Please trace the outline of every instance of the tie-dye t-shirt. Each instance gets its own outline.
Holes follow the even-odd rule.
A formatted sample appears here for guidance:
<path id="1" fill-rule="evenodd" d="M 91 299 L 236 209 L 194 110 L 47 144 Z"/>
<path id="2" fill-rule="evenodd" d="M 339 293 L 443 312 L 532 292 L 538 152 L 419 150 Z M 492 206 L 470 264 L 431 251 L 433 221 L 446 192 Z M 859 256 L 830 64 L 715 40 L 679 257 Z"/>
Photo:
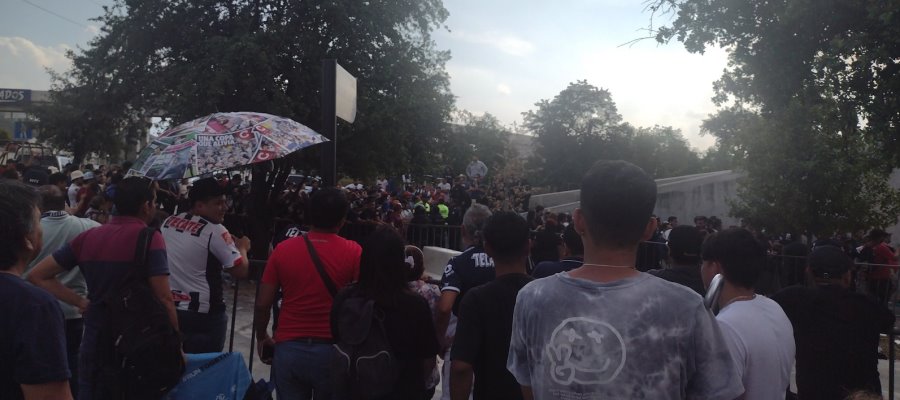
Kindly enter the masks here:
<path id="1" fill-rule="evenodd" d="M 592 399 L 734 399 L 743 392 L 740 376 L 735 371 L 730 354 L 712 314 L 704 307 L 700 296 L 688 288 L 643 273 L 635 277 L 604 283 L 574 278 L 566 272 L 527 284 L 518 294 L 514 315 L 508 368 L 522 386 L 531 386 L 535 399 L 587 400 Z"/>

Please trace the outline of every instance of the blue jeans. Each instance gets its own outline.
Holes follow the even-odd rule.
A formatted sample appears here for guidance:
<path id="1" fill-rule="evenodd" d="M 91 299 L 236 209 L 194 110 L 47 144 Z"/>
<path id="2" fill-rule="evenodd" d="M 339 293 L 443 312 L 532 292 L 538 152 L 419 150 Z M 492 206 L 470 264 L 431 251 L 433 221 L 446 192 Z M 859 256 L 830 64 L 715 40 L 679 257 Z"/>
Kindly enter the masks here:
<path id="1" fill-rule="evenodd" d="M 275 345 L 274 357 L 272 365 L 277 395 L 279 399 L 304 400 L 332 400 L 332 381 L 330 371 L 330 367 L 333 360 L 333 346 L 326 344 L 311 344 L 287 341 Z"/>
<path id="2" fill-rule="evenodd" d="M 213 313 L 211 314 L 179 310 L 177 312 L 180 329 L 183 336 L 183 352 L 192 354 L 203 353 L 223 352 L 224 347 L 228 321 L 228 317 L 224 311 Z"/>

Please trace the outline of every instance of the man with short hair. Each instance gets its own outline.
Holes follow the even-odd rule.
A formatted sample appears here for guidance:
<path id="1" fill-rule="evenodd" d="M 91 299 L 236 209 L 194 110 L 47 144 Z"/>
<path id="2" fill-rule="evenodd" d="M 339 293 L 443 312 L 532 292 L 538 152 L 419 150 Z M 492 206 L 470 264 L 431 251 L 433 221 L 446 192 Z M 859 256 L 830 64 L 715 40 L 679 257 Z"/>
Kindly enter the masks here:
<path id="1" fill-rule="evenodd" d="M 525 273 L 525 266 L 529 252 L 529 224 L 518 214 L 511 212 L 499 212 L 488 218 L 483 230 L 485 250 L 494 262 L 496 279 L 472 289 L 462 301 L 459 310 L 457 329 L 451 354 L 451 397 L 455 400 L 469 399 L 470 392 L 474 400 L 491 399 L 522 399 L 522 394 L 520 386 L 506 368 L 512 325 L 513 312 L 519 290 L 533 279 Z"/>
<path id="2" fill-rule="evenodd" d="M 558 273 L 568 271 L 580 267 L 583 261 L 584 253 L 584 248 L 581 237 L 575 230 L 574 224 L 568 224 L 564 230 L 562 236 L 564 247 L 563 258 L 558 261 L 543 261 L 537 264 L 531 275 L 536 279 L 548 277 Z"/>
<path id="3" fill-rule="evenodd" d="M 30 282 L 48 291 L 58 299 L 77 307 L 84 315 L 85 328 L 79 356 L 79 399 L 101 399 L 111 395 L 105 391 L 109 386 L 99 376 L 103 365 L 98 353 L 100 331 L 107 322 L 105 318 L 107 314 L 103 300 L 133 268 L 137 241 L 140 235 L 156 212 L 155 193 L 152 180 L 140 177 L 130 177 L 121 181 L 114 202 L 117 212 L 105 225 L 83 232 L 70 242 L 39 262 L 27 278 Z M 169 274 L 165 244 L 161 235 L 155 231 L 148 245 L 146 267 L 149 275 L 148 282 L 156 297 L 167 310 L 170 322 L 176 330 L 178 323 L 169 283 Z M 84 298 L 65 286 L 56 278 L 60 273 L 73 270 L 77 265 L 80 269 L 88 287 L 88 298 Z"/>
<path id="4" fill-rule="evenodd" d="M 47 293 L 24 282 L 21 277 L 27 265 L 42 249 L 42 231 L 38 206 L 40 198 L 33 189 L 19 182 L 0 181 L 0 283 L 0 361 L 0 398 L 12 400 L 23 399 L 73 399 L 67 380 L 70 376 L 66 354 L 66 345 L 63 327 L 63 315 L 55 299 Z"/>
<path id="5" fill-rule="evenodd" d="M 450 399 L 450 363 L 451 349 L 456 330 L 456 315 L 458 315 L 460 303 L 468 291 L 475 287 L 492 281 L 495 277 L 495 268 L 493 259 L 488 255 L 483 246 L 483 232 L 484 224 L 491 215 L 491 211 L 485 206 L 478 204 L 473 204 L 464 214 L 461 233 L 466 250 L 449 260 L 442 277 L 441 297 L 438 302 L 436 322 L 436 331 L 444 346 L 443 357 L 445 362 L 442 374 L 442 399 Z"/>
<path id="6" fill-rule="evenodd" d="M 809 255 L 807 271 L 816 284 L 812 287 L 796 286 L 783 289 L 772 297 L 783 309 L 793 326 L 796 349 L 796 383 L 799 399 L 841 400 L 857 390 L 863 390 L 882 393 L 878 370 L 878 353 L 880 333 L 888 334 L 893 327 L 896 318 L 888 308 L 863 295 L 850 291 L 852 261 L 840 247 L 825 245 L 816 247 Z"/>
<path id="7" fill-rule="evenodd" d="M 715 275 L 722 274 L 724 278 L 717 304 L 719 311 L 716 318 L 734 361 L 734 368 L 742 378 L 744 392 L 741 398 L 748 400 L 761 400 L 784 399 L 789 386 L 795 351 L 792 325 L 780 306 L 771 299 L 755 294 L 754 288 L 761 274 L 766 261 L 766 250 L 747 229 L 732 228 L 709 235 L 702 245 L 701 256 L 702 260 L 701 275 L 707 288 Z"/>
<path id="8" fill-rule="evenodd" d="M 247 254 L 251 241 L 246 237 L 234 239 L 222 224 L 227 208 L 225 191 L 213 177 L 195 181 L 189 192 L 190 211 L 167 218 L 161 226 L 161 232 L 167 245 L 172 295 L 177 310 L 180 329 L 183 335 L 183 348 L 186 353 L 202 353 L 221 352 L 224 347 L 228 320 L 224 298 L 222 272 L 227 272 L 238 280 L 247 277 L 249 261 Z"/>
<path id="9" fill-rule="evenodd" d="M 580 194 L 580 207 L 574 213 L 575 230 L 582 235 L 585 252 L 583 265 L 576 269 L 531 282 L 519 292 L 514 313 L 508 368 L 522 386 L 524 399 L 623 399 L 640 397 L 650 399 L 736 399 L 743 391 L 739 376 L 734 371 L 730 354 L 712 315 L 704 306 L 701 298 L 687 288 L 634 270 L 638 244 L 651 237 L 656 228 L 656 220 L 651 218 L 656 199 L 656 183 L 639 168 L 625 161 L 598 161 L 583 177 Z"/>
<path id="10" fill-rule="evenodd" d="M 262 361 L 273 366 L 275 383 L 278 397 L 288 399 L 330 399 L 332 395 L 332 380 L 327 368 L 334 354 L 330 320 L 333 298 L 322 278 L 328 278 L 338 290 L 358 279 L 361 247 L 355 242 L 344 239 L 337 235 L 344 223 L 350 204 L 341 189 L 325 188 L 315 192 L 310 199 L 308 214 L 311 228 L 307 235 L 287 239 L 276 246 L 267 263 L 260 286 L 255 308 L 254 320 L 258 341 L 259 356 Z M 284 292 L 274 338 L 270 337 L 268 329 L 272 307 L 279 287 Z M 321 276 L 307 247 L 312 245 L 326 276 Z"/>
<path id="11" fill-rule="evenodd" d="M 650 270 L 649 273 L 665 280 L 683 285 L 693 290 L 702 296 L 706 293 L 703 281 L 700 274 L 700 252 L 703 241 L 702 235 L 694 226 L 677 226 L 672 230 L 667 243 L 668 249 L 668 255 L 671 263 L 670 268 Z"/>
<path id="12" fill-rule="evenodd" d="M 67 185 L 66 187 L 67 181 L 66 175 L 60 172 L 52 173 L 48 178 L 48 185 L 52 185 L 57 187 L 63 192 L 64 198 L 67 204 L 68 199 L 66 195 Z"/>
<path id="13" fill-rule="evenodd" d="M 57 186 L 47 185 L 37 188 L 42 200 L 40 222 L 42 230 L 43 249 L 28 266 L 22 277 L 26 278 L 37 263 L 71 241 L 83 232 L 101 225 L 87 218 L 79 218 L 68 214 L 65 210 L 65 192 Z M 76 307 L 58 300 L 59 305 L 65 316 L 65 335 L 69 368 L 71 372 L 70 385 L 72 393 L 78 393 L 78 354 L 83 335 L 84 323 L 82 315 Z M 74 291 L 81 297 L 87 297 L 87 288 L 84 277 L 79 268 L 75 266 L 72 270 L 58 274 L 57 279 L 66 287 Z"/>

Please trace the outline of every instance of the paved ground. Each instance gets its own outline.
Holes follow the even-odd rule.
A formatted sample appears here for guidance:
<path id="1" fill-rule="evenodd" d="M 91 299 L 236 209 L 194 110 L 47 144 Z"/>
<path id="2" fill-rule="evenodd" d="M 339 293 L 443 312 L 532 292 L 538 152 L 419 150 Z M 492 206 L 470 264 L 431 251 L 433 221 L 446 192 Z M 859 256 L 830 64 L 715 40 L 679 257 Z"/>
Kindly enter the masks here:
<path id="1" fill-rule="evenodd" d="M 264 364 L 259 361 L 258 355 L 254 348 L 253 362 L 251 366 L 249 358 L 250 352 L 250 341 L 252 330 L 253 308 L 255 292 L 255 284 L 242 280 L 238 297 L 237 315 L 235 327 L 233 351 L 242 353 L 245 361 L 251 369 L 252 375 L 254 381 L 261 379 L 269 380 L 270 367 Z M 226 299 L 229 318 L 231 317 L 234 289 L 226 290 Z M 230 340 L 226 339 L 226 351 L 228 348 Z"/>
<path id="2" fill-rule="evenodd" d="M 252 374 L 254 381 L 261 379 L 269 380 L 270 367 L 260 362 L 254 349 L 254 359 L 251 366 L 249 358 L 250 350 L 250 339 L 252 330 L 253 306 L 255 291 L 255 285 L 245 281 L 241 283 L 238 297 L 237 318 L 234 337 L 234 350 L 243 354 L 245 362 L 251 367 Z M 889 365 L 887 360 L 879 360 L 879 369 L 882 385 L 884 398 L 888 400 L 888 377 Z M 229 318 L 230 318 L 234 289 L 226 291 L 226 300 L 228 307 Z M 895 385 L 894 398 L 900 399 L 900 382 L 896 382 L 897 372 L 895 370 Z M 900 370 L 900 361 L 894 366 Z M 440 392 L 434 397 L 439 399 Z M 226 350 L 229 344 L 226 340 Z"/>

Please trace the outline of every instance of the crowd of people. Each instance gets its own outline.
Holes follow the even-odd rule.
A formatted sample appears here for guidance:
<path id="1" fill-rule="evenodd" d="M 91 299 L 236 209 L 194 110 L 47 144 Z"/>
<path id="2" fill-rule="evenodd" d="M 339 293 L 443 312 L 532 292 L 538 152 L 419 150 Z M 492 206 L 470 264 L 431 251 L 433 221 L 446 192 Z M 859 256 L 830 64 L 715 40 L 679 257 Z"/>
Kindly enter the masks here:
<path id="1" fill-rule="evenodd" d="M 581 183 L 580 207 L 570 214 L 527 209 L 517 203 L 525 184 L 513 178 L 483 183 L 487 170 L 476 158 L 464 176 L 421 184 L 379 178 L 370 188 L 356 181 L 344 187 L 321 187 L 315 182 L 290 183 L 278 200 L 277 214 L 291 222 L 291 233 L 277 236 L 263 273 L 253 311 L 258 357 L 272 367 L 276 395 L 285 399 L 432 399 L 439 388 L 444 399 L 585 399 L 592 398 L 817 399 L 880 398 L 881 388 L 877 367 L 879 335 L 893 329 L 895 316 L 886 306 L 897 259 L 882 230 L 873 230 L 858 248 L 830 240 L 776 245 L 744 227 L 723 228 L 717 218 L 696 217 L 692 226 L 655 217 L 656 183 L 638 167 L 623 161 L 599 161 L 587 171 Z M 119 167 L 73 170 L 61 178 L 21 182 L 15 165 L 16 177 L 4 170 L 0 190 L 0 358 L 12 361 L 0 364 L 0 398 L 99 399 L 153 397 L 117 383 L 130 373 L 110 352 L 127 333 L 112 341 L 113 315 L 123 315 L 112 300 L 122 285 L 139 283 L 163 317 L 163 324 L 178 334 L 181 351 L 188 354 L 222 352 L 227 334 L 223 276 L 241 279 L 248 277 L 250 239 L 230 233 L 224 224 L 227 214 L 247 212 L 247 186 L 237 175 L 163 184 L 139 177 L 122 177 Z M 410 243 L 405 228 L 418 224 L 460 225 L 463 253 L 450 259 L 438 282 L 426 274 L 422 249 Z M 371 232 L 357 242 L 339 235 L 347 224 L 372 224 Z M 777 287 L 767 286 L 766 274 L 774 254 L 785 256 Z M 81 210 L 83 199 L 98 196 L 109 204 L 97 204 L 105 218 L 90 218 L 91 201 Z M 852 258 L 887 267 L 858 269 Z M 161 214 L 158 200 L 169 197 L 173 208 Z M 183 361 L 162 370 L 183 368 Z"/>

